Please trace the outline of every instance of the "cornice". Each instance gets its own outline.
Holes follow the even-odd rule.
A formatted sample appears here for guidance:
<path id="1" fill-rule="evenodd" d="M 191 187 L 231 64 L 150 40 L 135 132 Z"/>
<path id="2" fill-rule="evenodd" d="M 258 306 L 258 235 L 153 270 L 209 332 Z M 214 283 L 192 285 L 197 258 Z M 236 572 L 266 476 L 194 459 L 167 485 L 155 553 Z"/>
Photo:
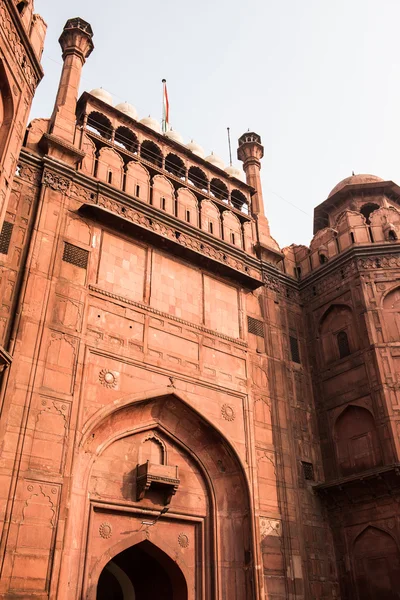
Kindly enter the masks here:
<path id="1" fill-rule="evenodd" d="M 42 180 L 42 184 L 83 202 L 79 211 L 87 216 L 105 221 L 107 225 L 119 229 L 125 222 L 124 229 L 135 230 L 136 235 L 150 237 L 152 243 L 166 247 L 173 252 L 189 257 L 199 264 L 200 258 L 208 268 L 236 280 L 245 287 L 254 289 L 263 285 L 260 262 L 239 248 L 232 246 L 200 229 L 191 226 L 173 216 L 161 211 L 99 181 L 94 182 L 91 178 L 70 169 L 61 163 L 55 161 L 48 157 L 43 157 L 44 168 Z"/>
<path id="2" fill-rule="evenodd" d="M 118 303 L 122 302 L 131 306 L 134 306 L 142 310 L 182 324 L 188 327 L 219 338 L 247 349 L 248 345 L 244 340 L 228 336 L 194 323 L 185 320 L 170 314 L 161 311 L 143 303 L 129 299 L 129 298 L 112 293 L 92 284 L 89 284 L 89 290 L 94 293 L 118 301 Z"/>

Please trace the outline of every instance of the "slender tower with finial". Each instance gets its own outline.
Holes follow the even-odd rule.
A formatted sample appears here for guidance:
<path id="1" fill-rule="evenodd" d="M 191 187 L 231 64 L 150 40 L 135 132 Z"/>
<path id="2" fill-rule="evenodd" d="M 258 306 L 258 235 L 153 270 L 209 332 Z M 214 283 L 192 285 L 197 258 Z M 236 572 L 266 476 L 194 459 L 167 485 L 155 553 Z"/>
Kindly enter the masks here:
<path id="1" fill-rule="evenodd" d="M 72 145 L 74 141 L 76 118 L 76 107 L 82 68 L 94 47 L 92 39 L 93 33 L 91 25 L 79 17 L 68 20 L 59 39 L 62 50 L 63 66 L 53 112 L 51 119 L 49 133 L 53 140 L 53 147 L 56 140 Z"/>
<path id="2" fill-rule="evenodd" d="M 252 214 L 256 221 L 258 240 L 256 246 L 258 254 L 270 262 L 277 262 L 281 260 L 283 256 L 276 241 L 271 237 L 268 219 L 265 216 L 262 190 L 260 173 L 261 167 L 261 160 L 264 154 L 264 149 L 261 143 L 261 138 L 258 134 L 248 131 L 240 137 L 238 141 L 239 145 L 237 153 L 238 159 L 242 161 L 248 185 L 254 188 L 255 192 L 252 197 Z"/>

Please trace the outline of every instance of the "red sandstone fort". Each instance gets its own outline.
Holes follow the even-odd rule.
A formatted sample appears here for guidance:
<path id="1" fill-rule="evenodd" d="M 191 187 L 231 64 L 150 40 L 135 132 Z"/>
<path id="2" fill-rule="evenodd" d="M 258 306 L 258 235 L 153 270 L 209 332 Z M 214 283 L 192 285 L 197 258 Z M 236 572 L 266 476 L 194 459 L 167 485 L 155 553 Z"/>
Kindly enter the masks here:
<path id="1" fill-rule="evenodd" d="M 340 182 L 315 210 L 312 244 L 281 249 L 271 235 L 264 211 L 260 174 L 263 151 L 260 135 L 249 131 L 239 139 L 237 154 L 245 173 L 228 166 L 193 142 L 185 145 L 176 131 L 162 133 L 156 120 L 139 117 L 131 104 L 113 105 L 111 96 L 100 88 L 77 97 L 82 69 L 93 50 L 91 25 L 79 18 L 69 19 L 60 35 L 63 66 L 53 114 L 27 124 L 32 98 L 43 75 L 40 60 L 47 25 L 33 11 L 33 0 L 0 0 L 0 410 L 0 599 L 79 600 L 393 600 L 400 598 L 400 186 L 372 175 L 355 175 Z"/>

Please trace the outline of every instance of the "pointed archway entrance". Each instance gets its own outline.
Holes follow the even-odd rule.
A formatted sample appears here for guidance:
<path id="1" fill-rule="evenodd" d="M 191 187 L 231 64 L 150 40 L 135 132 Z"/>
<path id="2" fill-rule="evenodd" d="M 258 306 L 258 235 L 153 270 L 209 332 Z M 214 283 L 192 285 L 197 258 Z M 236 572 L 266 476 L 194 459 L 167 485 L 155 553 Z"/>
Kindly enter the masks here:
<path id="1" fill-rule="evenodd" d="M 96 600 L 152 600 L 157 597 L 166 600 L 187 600 L 188 596 L 186 582 L 183 574 L 175 562 L 161 550 L 150 542 L 146 540 L 121 552 L 108 562 L 101 572 L 97 586 Z"/>
<path id="2" fill-rule="evenodd" d="M 71 550 L 62 563 L 58 599 L 82 598 L 89 600 L 101 600 L 102 585 L 110 590 L 107 598 L 121 598 L 122 583 L 128 585 L 130 597 L 139 600 L 158 597 L 168 600 L 219 600 L 226 597 L 235 600 L 256 598 L 251 506 L 249 500 L 249 488 L 244 467 L 236 451 L 219 429 L 190 405 L 190 399 L 169 388 L 163 388 L 146 394 L 128 397 L 100 409 L 83 428 L 83 435 L 75 458 L 74 477 L 71 488 L 70 513 L 66 541 Z M 166 588 L 172 596 L 154 591 L 151 596 L 139 595 L 140 582 L 116 557 L 138 545 L 143 553 L 144 568 L 138 571 L 141 578 L 151 563 L 167 573 Z M 179 584 L 178 572 L 182 574 L 188 591 Z"/>

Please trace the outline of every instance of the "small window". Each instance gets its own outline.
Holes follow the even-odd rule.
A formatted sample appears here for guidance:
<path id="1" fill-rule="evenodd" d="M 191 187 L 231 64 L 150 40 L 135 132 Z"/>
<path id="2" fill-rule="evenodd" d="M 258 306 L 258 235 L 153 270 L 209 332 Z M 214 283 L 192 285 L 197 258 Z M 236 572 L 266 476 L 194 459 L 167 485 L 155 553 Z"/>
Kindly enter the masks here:
<path id="1" fill-rule="evenodd" d="M 165 197 L 162 197 L 161 200 L 161 206 L 162 210 L 166 210 L 166 201 Z"/>
<path id="2" fill-rule="evenodd" d="M 313 481 L 315 480 L 313 463 L 302 461 L 301 464 L 302 466 L 304 479 L 309 481 Z"/>
<path id="3" fill-rule="evenodd" d="M 231 243 L 234 244 L 235 244 L 235 235 L 232 231 L 231 233 Z"/>
<path id="4" fill-rule="evenodd" d="M 299 279 L 301 279 L 301 267 L 297 266 L 297 268 L 296 266 L 294 270 L 295 272 L 295 276 Z"/>
<path id="5" fill-rule="evenodd" d="M 320 264 L 325 264 L 328 260 L 327 256 L 325 254 L 321 253 L 320 252 L 319 257 Z"/>
<path id="6" fill-rule="evenodd" d="M 249 316 L 247 317 L 248 325 L 248 332 L 255 335 L 260 337 L 264 337 L 264 328 L 263 323 L 262 321 Z"/>
<path id="7" fill-rule="evenodd" d="M 210 220 L 209 225 L 209 231 L 212 235 L 213 233 L 213 224 Z"/>
<path id="8" fill-rule="evenodd" d="M 339 352 L 340 359 L 350 355 L 350 348 L 347 333 L 344 331 L 340 331 L 337 335 L 337 341 Z"/>
<path id="9" fill-rule="evenodd" d="M 189 224 L 190 222 L 190 212 L 188 209 L 186 212 L 186 220 Z"/>
<path id="10" fill-rule="evenodd" d="M 353 244 L 355 243 L 355 239 L 354 234 L 353 232 L 350 232 L 351 243 Z"/>
<path id="11" fill-rule="evenodd" d="M 27 5 L 27 0 L 23 0 L 19 2 L 18 2 L 16 6 L 17 9 L 20 15 L 22 16 L 24 12 Z"/>
<path id="12" fill-rule="evenodd" d="M 0 253 L 3 254 L 7 255 L 8 254 L 11 237 L 13 229 L 14 224 L 9 222 L 5 221 L 4 221 L 2 229 L 0 235 Z"/>
<path id="13" fill-rule="evenodd" d="M 290 348 L 291 356 L 291 360 L 299 364 L 301 363 L 300 356 L 298 340 L 297 338 L 293 336 L 289 336 Z"/>
<path id="14" fill-rule="evenodd" d="M 140 195 L 140 186 L 138 185 L 136 185 L 136 197 L 139 197 Z"/>
<path id="15" fill-rule="evenodd" d="M 153 198 L 152 193 L 149 200 L 149 204 L 152 205 L 153 205 Z"/>
<path id="16" fill-rule="evenodd" d="M 64 250 L 62 260 L 69 263 L 81 268 L 85 269 L 87 268 L 89 252 L 86 250 L 72 244 L 65 242 L 64 246 Z"/>
<path id="17" fill-rule="evenodd" d="M 389 230 L 388 235 L 388 240 L 391 241 L 397 241 L 397 236 L 394 230 Z"/>
<path id="18" fill-rule="evenodd" d="M 112 184 L 112 173 L 110 170 L 108 173 L 108 184 Z"/>

